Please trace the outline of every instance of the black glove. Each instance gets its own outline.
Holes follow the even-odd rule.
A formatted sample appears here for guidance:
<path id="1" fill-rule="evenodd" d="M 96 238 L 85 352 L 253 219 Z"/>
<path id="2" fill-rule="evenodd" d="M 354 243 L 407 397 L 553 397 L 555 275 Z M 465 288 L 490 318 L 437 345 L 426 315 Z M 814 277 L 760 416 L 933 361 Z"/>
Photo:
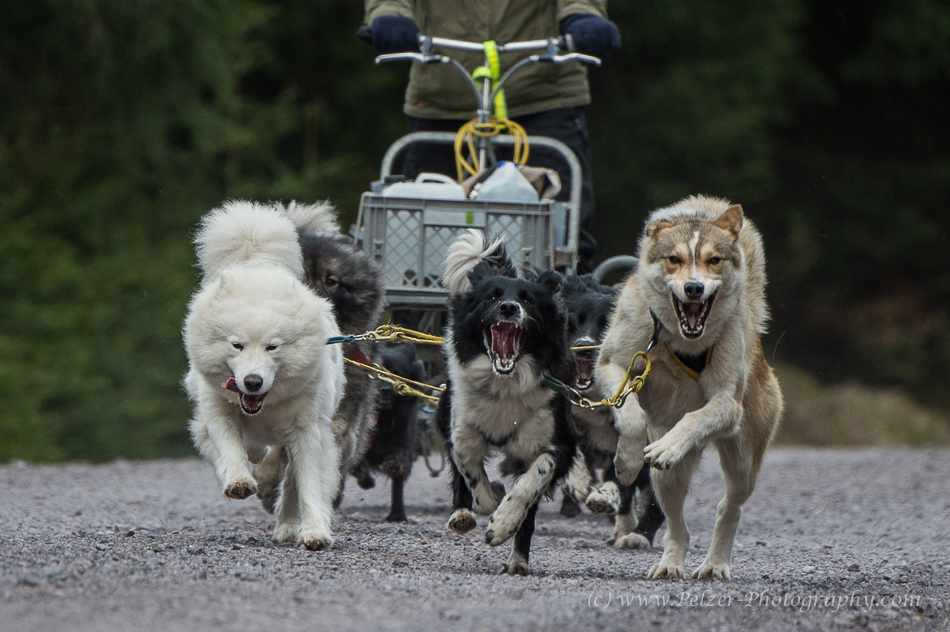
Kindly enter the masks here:
<path id="1" fill-rule="evenodd" d="M 388 15 L 375 18 L 370 25 L 372 36 L 372 43 L 378 54 L 386 54 L 413 51 L 419 51 L 419 32 L 416 22 L 411 18 L 403 16 Z"/>
<path id="2" fill-rule="evenodd" d="M 612 22 L 595 14 L 576 14 L 565 17 L 560 24 L 562 34 L 572 36 L 575 52 L 597 57 L 603 60 L 608 59 L 612 50 L 619 50 L 621 46 L 621 40 L 618 27 Z"/>

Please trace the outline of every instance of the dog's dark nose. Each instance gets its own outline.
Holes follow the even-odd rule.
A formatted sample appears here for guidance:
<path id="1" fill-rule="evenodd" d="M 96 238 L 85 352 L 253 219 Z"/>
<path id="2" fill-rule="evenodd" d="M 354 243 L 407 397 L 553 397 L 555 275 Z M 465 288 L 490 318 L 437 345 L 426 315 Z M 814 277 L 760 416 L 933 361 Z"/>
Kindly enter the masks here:
<path id="1" fill-rule="evenodd" d="M 703 294 L 704 288 L 703 284 L 696 282 L 689 282 L 685 284 L 684 289 L 687 298 L 693 300 L 699 299 Z"/>
<path id="2" fill-rule="evenodd" d="M 502 316 L 507 317 L 512 317 L 519 313 L 520 307 L 517 303 L 512 302 L 508 301 L 509 302 L 504 302 L 499 305 L 499 311 Z"/>
<path id="3" fill-rule="evenodd" d="M 571 346 L 576 348 L 579 347 L 595 347 L 598 343 L 594 339 L 586 336 L 575 339 Z M 591 357 L 596 355 L 597 349 L 576 349 L 575 355 L 582 358 Z"/>
<path id="4" fill-rule="evenodd" d="M 256 374 L 251 374 L 244 377 L 243 383 L 246 390 L 253 393 L 259 391 L 263 385 L 264 381 L 262 377 Z"/>

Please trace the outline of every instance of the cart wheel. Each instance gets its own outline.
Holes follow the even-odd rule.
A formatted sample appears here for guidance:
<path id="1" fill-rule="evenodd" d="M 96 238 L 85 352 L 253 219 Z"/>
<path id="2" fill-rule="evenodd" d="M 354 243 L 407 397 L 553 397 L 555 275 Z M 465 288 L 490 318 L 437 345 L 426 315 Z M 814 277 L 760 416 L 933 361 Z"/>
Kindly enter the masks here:
<path id="1" fill-rule="evenodd" d="M 604 285 L 613 285 L 622 282 L 628 275 L 636 270 L 638 266 L 638 259 L 628 255 L 618 255 L 607 259 L 600 263 L 593 272 L 592 275 L 597 282 Z"/>

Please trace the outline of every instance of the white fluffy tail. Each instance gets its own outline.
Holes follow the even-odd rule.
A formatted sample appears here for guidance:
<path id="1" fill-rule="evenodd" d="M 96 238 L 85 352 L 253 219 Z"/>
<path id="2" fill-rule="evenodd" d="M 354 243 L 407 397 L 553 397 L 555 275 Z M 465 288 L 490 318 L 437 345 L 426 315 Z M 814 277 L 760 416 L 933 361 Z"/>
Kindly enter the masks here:
<path id="1" fill-rule="evenodd" d="M 312 204 L 299 204 L 293 201 L 283 210 L 297 228 L 303 228 L 319 233 L 338 233 L 339 229 L 335 207 L 328 201 Z"/>
<path id="2" fill-rule="evenodd" d="M 517 275 L 513 264 L 509 258 L 502 238 L 497 237 L 489 241 L 479 229 L 468 229 L 465 233 L 459 236 L 448 248 L 441 284 L 453 294 L 469 291 L 472 287 L 467 274 L 479 263 L 486 260 L 490 261 L 500 269 L 508 271 L 512 277 Z"/>
<path id="3" fill-rule="evenodd" d="M 294 224 L 281 205 L 263 205 L 255 202 L 235 200 L 225 203 L 205 216 L 195 239 L 199 264 L 206 280 L 213 278 L 224 269 L 236 265 L 269 265 L 282 267 L 288 270 L 299 279 L 303 277 L 302 256 Z"/>

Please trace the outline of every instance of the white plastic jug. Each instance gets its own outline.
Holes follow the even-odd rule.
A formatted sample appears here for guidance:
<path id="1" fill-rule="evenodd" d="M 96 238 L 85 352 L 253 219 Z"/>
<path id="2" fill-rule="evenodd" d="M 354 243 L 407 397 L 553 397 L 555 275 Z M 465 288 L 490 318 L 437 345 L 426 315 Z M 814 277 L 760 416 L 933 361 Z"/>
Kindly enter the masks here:
<path id="1" fill-rule="evenodd" d="M 508 161 L 500 161 L 492 174 L 479 185 L 474 199 L 481 201 L 528 202 L 539 202 L 539 196 L 536 190 L 520 172 L 516 164 Z"/>
<path id="2" fill-rule="evenodd" d="M 422 173 L 413 181 L 393 183 L 383 188 L 382 195 L 386 197 L 398 197 L 428 199 L 465 200 L 465 194 L 461 185 L 451 178 L 443 174 L 433 173 Z"/>

